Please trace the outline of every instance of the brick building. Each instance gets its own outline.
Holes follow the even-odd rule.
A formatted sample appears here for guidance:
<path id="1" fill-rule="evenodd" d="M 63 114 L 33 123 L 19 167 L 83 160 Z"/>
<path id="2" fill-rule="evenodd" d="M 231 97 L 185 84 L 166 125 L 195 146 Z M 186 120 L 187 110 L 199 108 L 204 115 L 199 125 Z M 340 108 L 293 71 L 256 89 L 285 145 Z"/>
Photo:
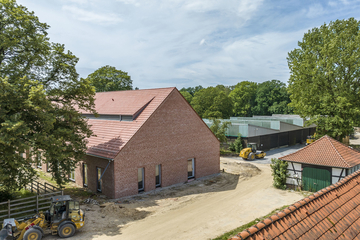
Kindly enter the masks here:
<path id="1" fill-rule="evenodd" d="M 219 144 L 218 140 L 176 88 L 164 88 L 160 89 L 136 90 L 96 93 L 96 110 L 100 116 L 96 117 L 89 113 L 83 112 L 88 119 L 95 136 L 88 139 L 88 147 L 86 159 L 79 163 L 74 173 L 70 176 L 77 184 L 86 186 L 93 191 L 101 192 L 111 198 L 117 198 L 136 194 L 141 191 L 148 191 L 178 183 L 183 183 L 191 179 L 202 177 L 213 174 L 218 173 L 220 165 Z M 41 168 L 46 172 L 46 165 Z"/>

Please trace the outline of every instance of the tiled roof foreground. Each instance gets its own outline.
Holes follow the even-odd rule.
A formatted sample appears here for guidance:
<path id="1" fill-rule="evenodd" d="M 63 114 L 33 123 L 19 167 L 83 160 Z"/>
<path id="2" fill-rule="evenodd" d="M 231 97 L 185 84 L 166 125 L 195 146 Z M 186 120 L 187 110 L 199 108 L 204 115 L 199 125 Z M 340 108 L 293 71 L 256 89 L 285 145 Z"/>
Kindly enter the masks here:
<path id="1" fill-rule="evenodd" d="M 311 240 L 318 239 L 360 239 L 360 170 L 343 179 L 339 182 L 321 190 L 306 198 L 305 198 L 272 216 L 247 229 L 231 239 L 233 240 L 288 239 L 307 239 Z"/>
<path id="2" fill-rule="evenodd" d="M 175 88 L 171 88 L 136 90 L 122 91 L 98 93 L 96 95 L 95 107 L 97 112 L 101 114 L 133 114 L 137 112 L 145 105 L 147 105 L 140 114 L 132 121 L 107 120 L 89 119 L 88 121 L 91 129 L 95 135 L 90 137 L 87 144 L 88 149 L 86 154 L 112 159 L 116 157 L 121 149 L 125 146 L 132 137 L 151 116 L 156 110 L 165 100 Z"/>
<path id="3" fill-rule="evenodd" d="M 279 159 L 287 161 L 309 164 L 316 165 L 335 167 L 344 168 L 350 168 L 360 164 L 360 152 L 349 147 L 330 137 L 326 135 L 309 145 L 303 148 L 298 151 L 280 158 Z"/>

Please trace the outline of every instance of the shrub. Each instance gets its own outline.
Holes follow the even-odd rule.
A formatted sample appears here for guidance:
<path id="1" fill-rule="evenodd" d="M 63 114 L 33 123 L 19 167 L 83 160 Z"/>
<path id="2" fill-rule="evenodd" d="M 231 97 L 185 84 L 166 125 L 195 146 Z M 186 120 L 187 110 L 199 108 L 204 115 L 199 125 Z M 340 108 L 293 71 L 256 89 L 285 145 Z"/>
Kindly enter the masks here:
<path id="1" fill-rule="evenodd" d="M 241 134 L 238 134 L 238 138 L 234 141 L 235 149 L 236 153 L 240 153 L 243 148 Z"/>
<path id="2" fill-rule="evenodd" d="M 287 171 L 288 163 L 288 162 L 273 158 L 271 159 L 271 163 L 270 165 L 272 170 L 273 182 L 274 187 L 281 189 L 286 189 L 286 179 L 288 175 Z"/>
<path id="3" fill-rule="evenodd" d="M 233 143 L 231 143 L 230 142 L 229 147 L 228 149 L 233 152 L 237 151 L 236 150 L 235 144 Z"/>

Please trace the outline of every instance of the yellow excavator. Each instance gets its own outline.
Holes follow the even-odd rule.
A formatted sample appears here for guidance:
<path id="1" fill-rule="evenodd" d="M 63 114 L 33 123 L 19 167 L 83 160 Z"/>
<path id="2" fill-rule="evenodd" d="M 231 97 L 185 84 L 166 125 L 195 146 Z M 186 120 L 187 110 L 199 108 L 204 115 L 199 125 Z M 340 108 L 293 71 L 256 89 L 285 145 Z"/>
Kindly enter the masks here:
<path id="1" fill-rule="evenodd" d="M 241 157 L 245 160 L 253 160 L 256 158 L 261 159 L 259 158 L 264 158 L 266 155 L 265 151 L 257 150 L 257 144 L 255 143 L 248 143 L 247 148 L 242 149 L 239 155 Z"/>
<path id="2" fill-rule="evenodd" d="M 79 202 L 71 199 L 69 195 L 62 195 L 51 197 L 52 202 L 49 210 L 44 213 L 40 212 L 31 217 L 24 219 L 24 221 L 20 223 L 13 218 L 5 219 L 3 223 L 3 228 L 0 232 L 0 240 L 4 240 L 10 238 L 18 240 L 41 240 L 44 235 L 49 231 L 53 235 L 57 235 L 62 238 L 65 238 L 73 236 L 76 230 L 82 228 L 85 223 L 85 213 L 80 209 Z"/>

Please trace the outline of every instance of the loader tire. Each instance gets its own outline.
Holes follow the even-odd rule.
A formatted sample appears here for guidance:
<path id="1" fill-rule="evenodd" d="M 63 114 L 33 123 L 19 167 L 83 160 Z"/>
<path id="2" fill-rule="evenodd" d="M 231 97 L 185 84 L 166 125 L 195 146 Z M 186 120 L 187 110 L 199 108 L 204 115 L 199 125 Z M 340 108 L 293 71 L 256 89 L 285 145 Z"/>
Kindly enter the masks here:
<path id="1" fill-rule="evenodd" d="M 31 228 L 25 232 L 23 239 L 26 240 L 40 240 L 42 239 L 42 235 L 41 231 L 35 228 Z"/>
<path id="2" fill-rule="evenodd" d="M 75 228 L 73 224 L 69 223 L 67 223 L 60 227 L 60 229 L 58 231 L 58 235 L 62 238 L 67 238 L 73 236 L 75 232 Z"/>

